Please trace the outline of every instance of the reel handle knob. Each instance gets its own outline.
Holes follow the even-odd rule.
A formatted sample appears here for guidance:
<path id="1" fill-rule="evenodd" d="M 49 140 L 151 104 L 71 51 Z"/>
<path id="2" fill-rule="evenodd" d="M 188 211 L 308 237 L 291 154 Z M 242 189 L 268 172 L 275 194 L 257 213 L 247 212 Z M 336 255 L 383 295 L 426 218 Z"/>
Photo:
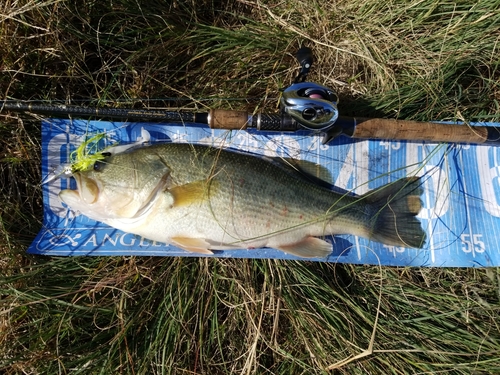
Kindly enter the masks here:
<path id="1" fill-rule="evenodd" d="M 297 52 L 295 56 L 301 66 L 301 68 L 298 75 L 294 81 L 294 83 L 298 83 L 304 81 L 311 68 L 314 61 L 313 53 L 311 49 L 307 47 L 301 47 Z"/>

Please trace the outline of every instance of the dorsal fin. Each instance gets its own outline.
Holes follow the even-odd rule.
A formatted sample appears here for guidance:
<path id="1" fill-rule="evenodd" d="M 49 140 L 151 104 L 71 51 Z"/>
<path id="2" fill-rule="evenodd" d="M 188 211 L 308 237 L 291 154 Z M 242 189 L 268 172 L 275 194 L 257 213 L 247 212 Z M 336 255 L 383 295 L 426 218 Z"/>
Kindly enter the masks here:
<path id="1" fill-rule="evenodd" d="M 330 171 L 325 167 L 319 164 L 306 160 L 301 160 L 283 157 L 266 157 L 267 160 L 287 171 L 300 177 L 306 181 L 310 182 L 328 189 L 333 188 L 333 179 Z"/>

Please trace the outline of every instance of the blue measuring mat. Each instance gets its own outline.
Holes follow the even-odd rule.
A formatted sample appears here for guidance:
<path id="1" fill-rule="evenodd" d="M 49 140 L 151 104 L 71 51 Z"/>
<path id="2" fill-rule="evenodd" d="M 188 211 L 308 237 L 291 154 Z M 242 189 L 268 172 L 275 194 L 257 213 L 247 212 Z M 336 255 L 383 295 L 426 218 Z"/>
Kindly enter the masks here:
<path id="1" fill-rule="evenodd" d="M 422 197 L 423 207 L 418 216 L 427 235 L 427 241 L 423 249 L 411 249 L 386 245 L 351 235 L 340 235 L 327 238 L 333 245 L 333 253 L 326 259 L 313 259 L 320 261 L 360 264 L 376 264 L 396 266 L 461 267 L 487 267 L 500 265 L 500 151 L 500 147 L 415 142 L 352 140 L 343 136 L 324 146 L 320 137 L 302 133 L 259 133 L 255 132 L 214 130 L 194 124 L 131 123 L 75 120 L 48 119 L 42 123 L 42 175 L 47 176 L 58 166 L 69 161 L 69 155 L 89 135 L 105 131 L 107 135 L 105 140 L 109 145 L 118 141 L 123 144 L 138 140 L 143 128 L 150 133 L 152 142 L 164 141 L 198 143 L 252 152 L 273 157 L 284 157 L 305 160 L 319 164 L 330 173 L 331 183 L 340 188 L 361 194 L 406 176 L 421 176 L 424 190 Z M 58 195 L 62 189 L 76 189 L 75 180 L 68 178 L 61 178 L 42 185 L 44 206 L 43 227 L 27 251 L 32 254 L 63 256 L 110 256 L 114 255 L 199 257 L 203 255 L 188 252 L 170 245 L 154 242 L 129 233 L 125 233 L 71 211 L 60 202 Z M 274 249 L 257 249 L 214 251 L 214 257 L 243 258 L 302 259 Z M 480 123 L 485 126 L 499 124 Z"/>

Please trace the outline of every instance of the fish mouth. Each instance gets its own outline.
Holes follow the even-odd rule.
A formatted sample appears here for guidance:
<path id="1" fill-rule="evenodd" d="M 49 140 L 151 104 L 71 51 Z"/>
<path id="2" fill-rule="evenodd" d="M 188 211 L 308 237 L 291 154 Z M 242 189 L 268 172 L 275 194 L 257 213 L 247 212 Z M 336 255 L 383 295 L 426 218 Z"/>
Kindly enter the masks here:
<path id="1" fill-rule="evenodd" d="M 76 181 L 77 185 L 77 192 L 80 198 L 83 202 L 87 204 L 91 204 L 95 203 L 98 199 L 99 195 L 99 187 L 95 181 L 80 174 L 75 174 L 74 177 Z"/>
<path id="2" fill-rule="evenodd" d="M 79 192 L 75 190 L 71 190 L 67 189 L 63 190 L 59 193 L 59 197 L 63 203 L 64 203 L 68 206 L 71 207 L 75 205 L 75 203 L 79 203 L 81 202 L 81 198 Z"/>

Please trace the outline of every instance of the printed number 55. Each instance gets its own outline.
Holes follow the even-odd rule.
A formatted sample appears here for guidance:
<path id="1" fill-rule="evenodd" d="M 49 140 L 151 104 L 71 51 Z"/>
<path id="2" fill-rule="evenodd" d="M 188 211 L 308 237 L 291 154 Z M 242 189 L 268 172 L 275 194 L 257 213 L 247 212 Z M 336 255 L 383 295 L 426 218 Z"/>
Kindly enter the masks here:
<path id="1" fill-rule="evenodd" d="M 483 241 L 482 240 L 482 234 L 462 234 L 461 236 L 462 246 L 462 250 L 466 253 L 474 252 L 479 253 L 483 253 L 485 250 L 485 245 Z"/>

